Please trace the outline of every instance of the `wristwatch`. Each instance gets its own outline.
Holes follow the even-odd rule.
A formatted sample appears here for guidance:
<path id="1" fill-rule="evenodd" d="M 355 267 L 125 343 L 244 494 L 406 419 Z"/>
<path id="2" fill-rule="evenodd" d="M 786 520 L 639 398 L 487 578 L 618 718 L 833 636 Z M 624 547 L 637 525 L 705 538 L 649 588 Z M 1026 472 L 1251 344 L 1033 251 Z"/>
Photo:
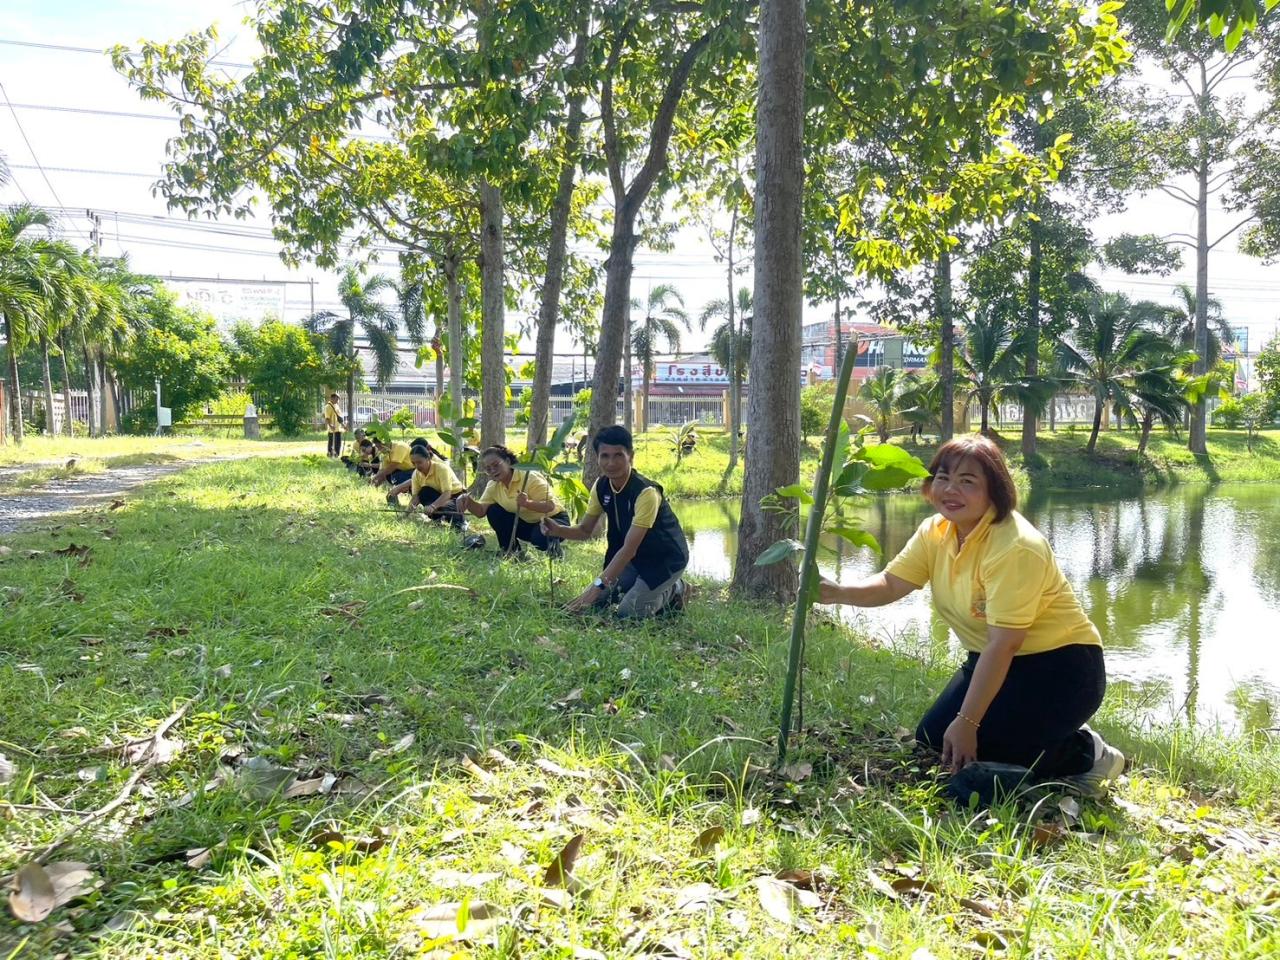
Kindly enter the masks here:
<path id="1" fill-rule="evenodd" d="M 598 589 L 603 590 L 607 589 L 607 586 L 605 582 L 602 577 L 596 577 L 593 582 L 593 586 Z"/>

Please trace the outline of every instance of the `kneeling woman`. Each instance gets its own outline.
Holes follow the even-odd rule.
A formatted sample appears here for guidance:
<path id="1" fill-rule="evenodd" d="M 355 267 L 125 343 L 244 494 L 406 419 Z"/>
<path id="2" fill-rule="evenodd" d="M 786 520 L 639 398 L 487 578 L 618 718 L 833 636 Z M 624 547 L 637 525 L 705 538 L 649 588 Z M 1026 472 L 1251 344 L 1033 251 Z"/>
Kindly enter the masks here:
<path id="1" fill-rule="evenodd" d="M 562 551 L 560 540 L 546 537 L 539 524 L 546 517 L 567 524 L 569 520 L 567 513 L 556 500 L 544 475 L 536 471 L 515 469 L 516 455 L 504 446 L 487 447 L 480 455 L 480 469 L 489 479 L 480 497 L 475 500 L 465 493 L 457 499 L 458 508 L 487 519 L 497 538 L 500 550 L 513 553 L 519 552 L 521 540 L 557 557 Z"/>
<path id="2" fill-rule="evenodd" d="M 1084 777 L 1092 783 L 1113 779 L 1123 771 L 1125 757 L 1085 725 L 1102 702 L 1106 684 L 1101 638 L 1062 573 L 1047 541 L 1015 508 L 1016 490 L 999 447 L 982 436 L 967 436 L 946 442 L 934 457 L 922 492 L 939 512 L 923 522 L 898 556 L 880 573 L 844 587 L 823 579 L 819 601 L 869 607 L 886 605 L 929 583 L 936 610 L 968 651 L 967 657 L 918 726 L 916 740 L 941 752 L 943 765 L 955 773 L 974 760 L 1031 768 L 1039 778 Z"/>
<path id="3" fill-rule="evenodd" d="M 410 454 L 411 448 L 410 444 L 400 441 L 387 442 L 379 439 L 375 441 L 375 447 L 381 459 L 379 469 L 368 480 L 375 488 L 387 481 L 393 489 L 410 480 L 414 469 Z M 413 443 L 426 442 L 421 438 L 417 438 Z M 394 499 L 389 493 L 388 500 Z"/>
<path id="4" fill-rule="evenodd" d="M 428 517 L 437 521 L 448 521 L 460 530 L 464 525 L 464 518 L 456 507 L 456 497 L 465 491 L 465 487 L 441 453 L 425 442 L 417 442 L 410 449 L 410 459 L 414 466 L 414 471 L 409 481 L 392 488 L 389 495 L 398 498 L 399 494 L 408 491 L 411 495 L 407 510 L 409 514 L 420 505 Z"/>

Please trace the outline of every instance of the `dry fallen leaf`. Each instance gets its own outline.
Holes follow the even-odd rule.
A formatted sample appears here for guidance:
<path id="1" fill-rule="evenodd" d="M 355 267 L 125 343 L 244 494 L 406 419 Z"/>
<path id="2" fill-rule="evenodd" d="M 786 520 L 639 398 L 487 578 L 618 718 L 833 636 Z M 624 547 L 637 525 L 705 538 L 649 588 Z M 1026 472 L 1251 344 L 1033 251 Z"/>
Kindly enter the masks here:
<path id="1" fill-rule="evenodd" d="M 1058 823 L 1042 823 L 1034 826 L 1031 832 L 1031 843 L 1036 847 L 1050 846 L 1060 842 L 1064 839 L 1066 832 Z"/>
<path id="2" fill-rule="evenodd" d="M 590 780 L 593 776 L 588 772 L 571 770 L 545 758 L 540 758 L 533 763 L 536 767 L 549 775 L 564 778 L 582 780 Z"/>
<path id="3" fill-rule="evenodd" d="M 85 863 L 75 862 L 57 862 L 45 866 L 35 863 L 27 863 L 15 874 L 9 900 L 11 911 L 22 922 L 37 923 L 49 916 L 57 908 L 77 898 L 89 894 L 102 885 Z"/>
<path id="4" fill-rule="evenodd" d="M 1063 815 L 1073 822 L 1079 820 L 1081 811 L 1080 805 L 1078 801 L 1071 797 L 1064 797 L 1058 804 L 1059 809 Z"/>
<path id="5" fill-rule="evenodd" d="M 756 887 L 762 908 L 774 919 L 789 926 L 801 927 L 805 924 L 796 915 L 796 907 L 818 908 L 821 904 L 820 898 L 811 892 L 801 890 L 772 876 L 762 876 L 752 881 Z"/>
<path id="6" fill-rule="evenodd" d="M 795 782 L 801 782 L 807 779 L 812 775 L 813 769 L 812 763 L 805 761 L 800 761 L 784 766 L 781 772 L 786 779 Z"/>
<path id="7" fill-rule="evenodd" d="M 296 780 L 286 788 L 283 794 L 283 800 L 306 797 L 327 793 L 337 781 L 330 775 L 306 780 Z"/>
<path id="8" fill-rule="evenodd" d="M 724 837 L 727 829 L 722 825 L 716 825 L 704 829 L 695 840 L 695 849 L 702 854 L 709 853 Z"/>
<path id="9" fill-rule="evenodd" d="M 800 889 L 809 890 L 814 890 L 816 886 L 816 877 L 814 871 L 800 868 L 790 868 L 775 873 L 775 878 L 783 882 L 788 883 Z"/>
<path id="10" fill-rule="evenodd" d="M 413 733 L 408 733 L 401 738 L 394 744 L 388 747 L 377 749 L 371 752 L 369 759 L 374 760 L 383 758 L 401 753 L 410 748 L 416 742 L 416 735 Z"/>
<path id="11" fill-rule="evenodd" d="M 443 903 L 422 910 L 410 919 L 428 940 L 474 941 L 491 932 L 505 921 L 496 908 L 483 901 L 464 901 Z"/>
<path id="12" fill-rule="evenodd" d="M 702 882 L 687 886 L 677 891 L 675 902 L 675 911 L 682 913 L 695 913 L 708 908 L 717 897 L 719 891 L 709 883 Z"/>
<path id="13" fill-rule="evenodd" d="M 986 901 L 972 898 L 960 898 L 958 902 L 961 906 L 970 911 L 987 918 L 994 918 L 996 911 L 996 906 Z"/>
<path id="14" fill-rule="evenodd" d="M 338 830 L 327 830 L 316 833 L 309 839 L 313 849 L 321 850 L 332 844 L 336 844 L 344 848 L 349 846 L 353 852 L 366 853 L 375 852 L 385 846 L 391 832 L 383 827 L 379 827 L 369 836 L 348 838 Z"/>
<path id="15" fill-rule="evenodd" d="M 565 845 L 548 866 L 543 879 L 543 885 L 547 887 L 563 887 L 568 888 L 570 884 L 572 871 L 583 841 L 583 834 L 575 834 Z"/>

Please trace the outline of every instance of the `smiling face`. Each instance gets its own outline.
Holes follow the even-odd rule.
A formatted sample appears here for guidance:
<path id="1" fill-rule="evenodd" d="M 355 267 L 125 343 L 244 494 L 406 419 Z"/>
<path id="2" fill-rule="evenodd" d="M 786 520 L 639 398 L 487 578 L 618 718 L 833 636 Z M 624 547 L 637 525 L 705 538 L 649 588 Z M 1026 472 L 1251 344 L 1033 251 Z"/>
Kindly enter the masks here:
<path id="1" fill-rule="evenodd" d="M 985 473 L 979 462 L 974 457 L 964 457 L 951 464 L 942 464 L 935 470 L 929 492 L 929 498 L 937 510 L 948 520 L 954 523 L 961 532 L 966 534 L 975 527 L 992 504 Z"/>
<path id="2" fill-rule="evenodd" d="M 491 454 L 482 458 L 481 469 L 489 479 L 505 484 L 509 482 L 513 473 L 512 467 L 503 457 Z"/>
<path id="3" fill-rule="evenodd" d="M 631 470 L 631 455 L 625 446 L 601 443 L 597 451 L 597 459 L 601 472 L 612 481 L 624 481 Z"/>

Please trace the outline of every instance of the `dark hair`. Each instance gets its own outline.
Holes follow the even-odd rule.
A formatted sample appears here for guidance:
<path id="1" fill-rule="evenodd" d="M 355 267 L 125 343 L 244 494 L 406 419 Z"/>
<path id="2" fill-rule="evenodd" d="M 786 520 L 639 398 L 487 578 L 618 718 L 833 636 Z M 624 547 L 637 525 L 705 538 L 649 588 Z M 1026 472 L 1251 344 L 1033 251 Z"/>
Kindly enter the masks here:
<path id="1" fill-rule="evenodd" d="M 926 497 L 930 496 L 933 479 L 939 472 L 950 473 L 963 459 L 971 458 L 980 466 L 986 481 L 987 493 L 995 510 L 995 522 L 1003 521 L 1017 507 L 1017 490 L 1002 452 L 992 440 L 979 434 L 971 434 L 952 439 L 941 446 L 935 454 L 928 468 L 930 476 L 922 485 L 922 492 Z"/>
<path id="2" fill-rule="evenodd" d="M 339 397 L 340 395 L 336 392 L 334 392 L 330 394 L 330 399 L 340 398 Z"/>
<path id="3" fill-rule="evenodd" d="M 503 445 L 497 444 L 486 447 L 480 454 L 480 459 L 490 456 L 495 456 L 501 459 L 510 465 L 515 466 L 518 462 L 518 458 L 515 453 Z"/>
<path id="4" fill-rule="evenodd" d="M 617 424 L 600 429 L 592 440 L 592 450 L 598 454 L 601 445 L 612 445 L 624 447 L 629 454 L 634 454 L 632 433 L 624 427 Z"/>
<path id="5" fill-rule="evenodd" d="M 418 438 L 411 444 L 410 451 L 410 455 L 424 456 L 442 460 L 447 460 L 448 458 L 438 451 L 424 438 Z"/>

